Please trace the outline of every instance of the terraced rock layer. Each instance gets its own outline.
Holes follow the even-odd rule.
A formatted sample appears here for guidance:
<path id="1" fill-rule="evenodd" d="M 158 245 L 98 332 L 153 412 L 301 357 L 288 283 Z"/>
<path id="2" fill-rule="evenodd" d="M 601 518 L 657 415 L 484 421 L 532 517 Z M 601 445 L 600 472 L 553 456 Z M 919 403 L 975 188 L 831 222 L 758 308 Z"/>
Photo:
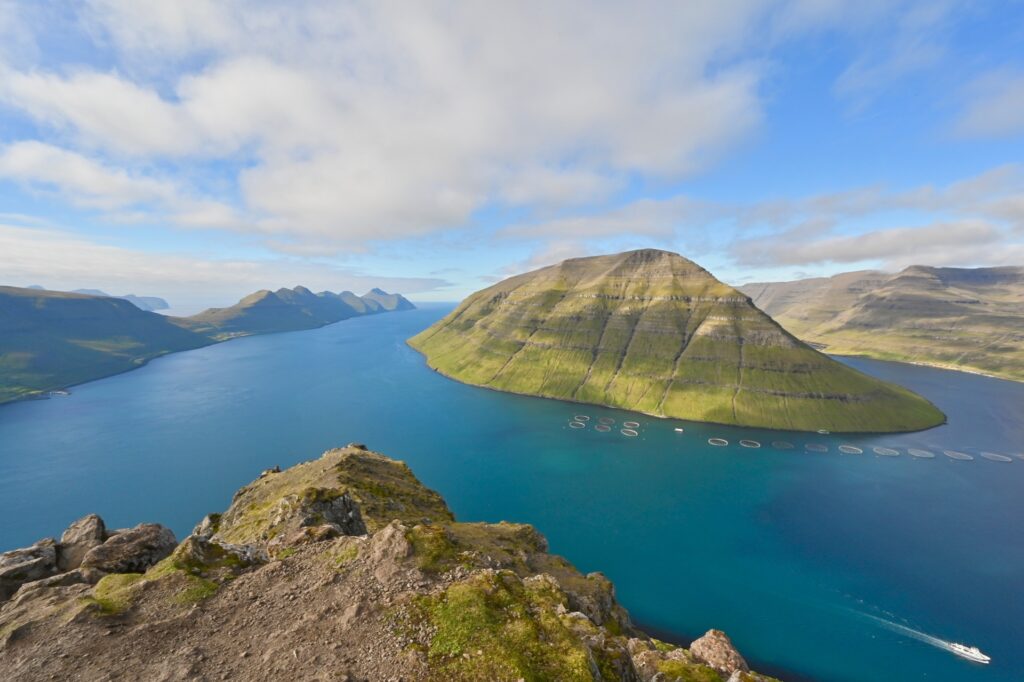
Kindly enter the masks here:
<path id="1" fill-rule="evenodd" d="M 471 295 L 450 314 L 408 342 L 423 354 L 432 368 L 463 382 L 506 391 L 611 406 L 665 417 L 782 429 L 852 432 L 889 432 L 919 430 L 943 423 L 944 415 L 929 402 L 906 389 L 871 378 L 829 358 L 793 337 L 753 304 L 748 296 L 721 282 L 697 264 L 670 252 L 648 249 L 614 255 L 575 259 L 511 278 Z"/>

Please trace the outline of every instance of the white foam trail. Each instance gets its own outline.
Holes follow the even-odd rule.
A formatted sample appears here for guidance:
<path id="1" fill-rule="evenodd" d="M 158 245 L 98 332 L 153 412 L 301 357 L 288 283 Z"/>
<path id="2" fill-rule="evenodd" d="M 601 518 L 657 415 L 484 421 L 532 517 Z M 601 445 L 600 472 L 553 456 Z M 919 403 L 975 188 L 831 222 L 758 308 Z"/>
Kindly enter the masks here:
<path id="1" fill-rule="evenodd" d="M 890 630 L 936 647 L 953 653 L 957 653 L 952 647 L 953 643 L 906 626 L 882 618 L 867 614 L 861 614 L 868 618 L 875 621 Z"/>

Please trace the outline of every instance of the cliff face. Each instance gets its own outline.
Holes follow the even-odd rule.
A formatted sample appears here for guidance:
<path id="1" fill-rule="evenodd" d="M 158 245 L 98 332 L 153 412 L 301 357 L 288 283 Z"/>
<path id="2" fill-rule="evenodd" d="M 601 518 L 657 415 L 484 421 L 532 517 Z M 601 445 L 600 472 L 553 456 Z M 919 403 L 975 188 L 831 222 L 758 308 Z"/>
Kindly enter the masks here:
<path id="1" fill-rule="evenodd" d="M 883 359 L 920 362 L 951 368 L 983 372 L 1010 379 L 1024 380 L 1024 267 L 1006 267 L 966 269 L 911 266 L 896 274 L 873 272 L 844 273 L 833 277 L 789 282 L 748 284 L 741 289 L 796 336 L 836 353 L 866 355 Z"/>
<path id="2" fill-rule="evenodd" d="M 548 554 L 544 538 L 529 525 L 457 523 L 441 497 L 421 485 L 405 465 L 353 444 L 282 472 L 273 469 L 239 491 L 227 512 L 205 518 L 188 538 L 176 546 L 167 529 L 151 524 L 109 532 L 96 516 L 79 520 L 60 538 L 0 556 L 0 679 L 277 680 L 655 680 L 753 681 L 770 679 L 752 672 L 724 634 L 713 630 L 686 649 L 653 640 L 635 628 L 616 599 L 610 582 L 599 574 L 580 575 L 565 559 Z"/>
<path id="3" fill-rule="evenodd" d="M 458 380 L 495 389 L 623 408 L 660 416 L 779 429 L 885 432 L 922 429 L 944 422 L 944 416 L 926 400 L 902 388 L 873 379 L 827 357 L 791 336 L 740 292 L 719 281 L 700 266 L 676 254 L 649 249 L 608 256 L 575 259 L 511 278 L 468 297 L 453 313 L 409 341 L 435 369 Z"/>

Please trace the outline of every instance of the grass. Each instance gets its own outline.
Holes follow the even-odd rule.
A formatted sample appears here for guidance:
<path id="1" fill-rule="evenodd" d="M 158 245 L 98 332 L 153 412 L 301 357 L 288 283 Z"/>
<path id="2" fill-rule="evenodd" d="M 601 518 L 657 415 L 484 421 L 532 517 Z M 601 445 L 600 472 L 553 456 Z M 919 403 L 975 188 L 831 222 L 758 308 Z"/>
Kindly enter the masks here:
<path id="1" fill-rule="evenodd" d="M 126 574 L 111 574 L 103 577 L 94 587 L 92 596 L 84 599 L 89 603 L 95 604 L 102 615 L 109 616 L 119 615 L 127 610 L 131 605 L 138 588 L 144 578 L 143 574 L 134 573 Z"/>

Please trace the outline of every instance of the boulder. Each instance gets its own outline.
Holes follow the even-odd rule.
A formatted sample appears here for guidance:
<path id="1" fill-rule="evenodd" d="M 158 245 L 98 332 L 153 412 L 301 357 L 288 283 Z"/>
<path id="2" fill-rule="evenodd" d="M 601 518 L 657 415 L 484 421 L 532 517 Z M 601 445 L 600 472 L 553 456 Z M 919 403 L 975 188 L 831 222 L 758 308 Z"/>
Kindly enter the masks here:
<path id="1" fill-rule="evenodd" d="M 57 542 L 51 538 L 47 538 L 36 543 L 30 547 L 13 550 L 0 554 L 0 602 L 8 599 L 18 590 L 21 585 L 55 575 L 58 571 L 57 562 Z"/>
<path id="2" fill-rule="evenodd" d="M 750 671 L 746 662 L 733 645 L 730 639 L 723 631 L 712 629 L 691 644 L 690 653 L 699 661 L 727 675 L 739 671 L 745 673 Z"/>
<path id="3" fill-rule="evenodd" d="M 105 525 L 103 521 L 98 515 L 90 514 L 74 522 L 65 530 L 60 539 L 57 556 L 57 563 L 60 571 L 67 571 L 77 569 L 89 550 L 104 543 L 107 538 Z"/>
<path id="4" fill-rule="evenodd" d="M 304 489 L 301 493 L 285 496 L 272 511 L 271 525 L 276 534 L 289 534 L 297 529 L 327 525 L 335 526 L 339 535 L 364 535 L 367 531 L 358 505 L 345 490 L 334 488 L 311 488 Z"/>
<path id="5" fill-rule="evenodd" d="M 267 562 L 269 558 L 265 549 L 251 545 L 239 545 L 222 542 L 198 535 L 190 535 L 174 551 L 175 559 L 188 566 L 194 567 L 203 572 L 214 569 L 226 568 L 234 572 Z"/>
<path id="6" fill-rule="evenodd" d="M 177 544 L 176 538 L 171 530 L 159 524 L 141 524 L 132 528 L 124 530 L 88 552 L 81 563 L 82 568 L 94 568 L 111 573 L 141 573 L 172 553 Z"/>

